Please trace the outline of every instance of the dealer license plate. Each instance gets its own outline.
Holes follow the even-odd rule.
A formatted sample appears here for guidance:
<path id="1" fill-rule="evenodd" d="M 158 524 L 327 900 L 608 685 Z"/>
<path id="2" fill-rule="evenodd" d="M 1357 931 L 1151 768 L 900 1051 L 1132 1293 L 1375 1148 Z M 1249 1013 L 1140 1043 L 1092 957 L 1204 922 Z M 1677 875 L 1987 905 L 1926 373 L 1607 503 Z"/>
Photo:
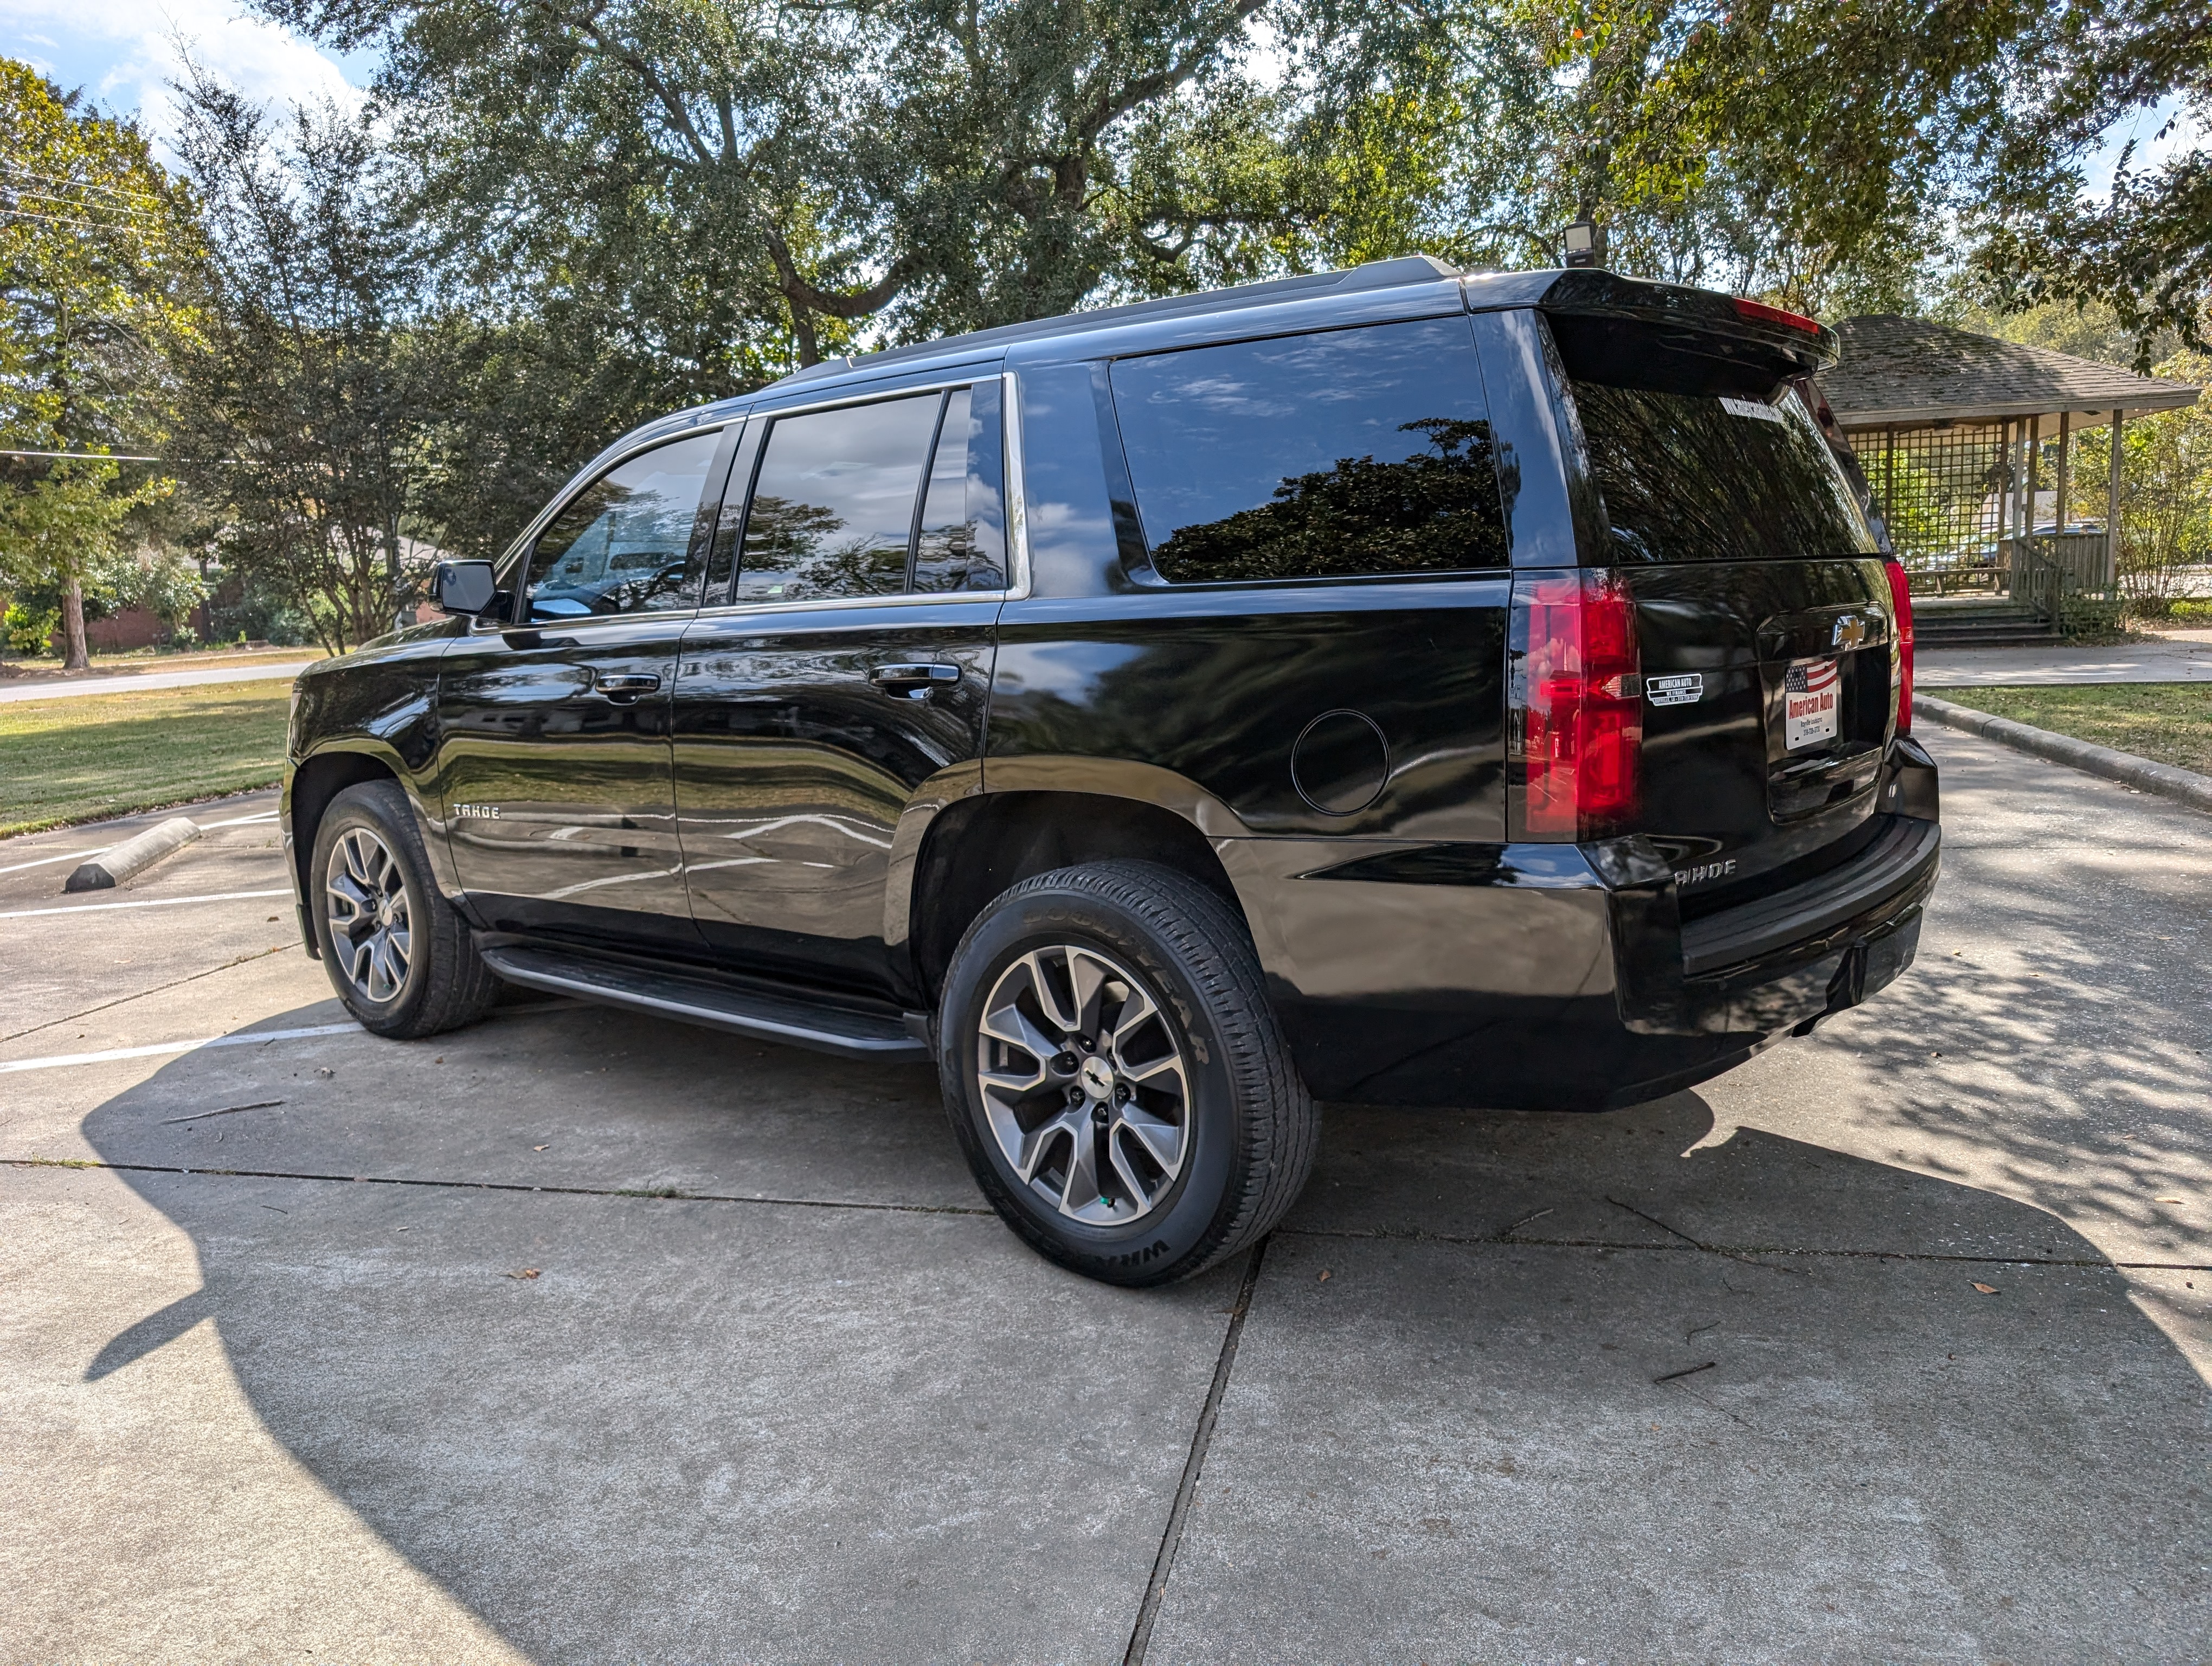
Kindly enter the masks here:
<path id="1" fill-rule="evenodd" d="M 1790 752 L 1814 746 L 1838 737 L 1840 696 L 1840 667 L 1838 660 L 1831 658 L 1794 662 L 1785 671 L 1785 748 Z"/>

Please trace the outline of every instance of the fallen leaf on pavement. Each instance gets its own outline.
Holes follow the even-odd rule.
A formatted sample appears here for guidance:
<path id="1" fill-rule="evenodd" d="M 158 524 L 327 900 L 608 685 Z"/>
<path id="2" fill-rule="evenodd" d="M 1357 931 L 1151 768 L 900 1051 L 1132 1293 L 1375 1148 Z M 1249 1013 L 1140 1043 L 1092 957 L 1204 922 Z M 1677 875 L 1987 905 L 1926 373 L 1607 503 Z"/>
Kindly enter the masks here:
<path id="1" fill-rule="evenodd" d="M 1329 1270 L 1324 1269 L 1318 1274 L 1318 1281 L 1326 1281 L 1332 1276 Z"/>
<path id="2" fill-rule="evenodd" d="M 532 1147 L 533 1151 L 538 1152 L 542 1152 L 549 1148 L 549 1145 L 537 1145 Z"/>
<path id="3" fill-rule="evenodd" d="M 1996 1287 L 1974 1280 L 1972 1287 L 1983 1293 L 1997 1293 Z"/>
<path id="4" fill-rule="evenodd" d="M 509 1273 L 504 1275 L 511 1279 L 526 1280 L 535 1280 L 541 1276 L 541 1269 L 529 1268 Z"/>

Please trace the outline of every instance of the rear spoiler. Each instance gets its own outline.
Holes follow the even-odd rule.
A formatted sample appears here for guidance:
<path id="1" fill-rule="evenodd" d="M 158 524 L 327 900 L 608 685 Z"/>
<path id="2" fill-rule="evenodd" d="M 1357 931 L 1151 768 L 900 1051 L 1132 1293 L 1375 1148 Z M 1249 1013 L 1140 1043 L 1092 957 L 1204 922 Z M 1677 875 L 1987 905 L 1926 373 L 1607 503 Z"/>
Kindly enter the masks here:
<path id="1" fill-rule="evenodd" d="M 1705 356 L 1754 361 L 1781 376 L 1818 372 L 1837 363 L 1841 346 L 1834 331 L 1802 315 L 1716 291 L 1630 278 L 1597 269 L 1574 269 L 1559 271 L 1534 302 L 1538 309 L 1552 318 L 1643 325 L 1657 330 L 1656 347 Z"/>

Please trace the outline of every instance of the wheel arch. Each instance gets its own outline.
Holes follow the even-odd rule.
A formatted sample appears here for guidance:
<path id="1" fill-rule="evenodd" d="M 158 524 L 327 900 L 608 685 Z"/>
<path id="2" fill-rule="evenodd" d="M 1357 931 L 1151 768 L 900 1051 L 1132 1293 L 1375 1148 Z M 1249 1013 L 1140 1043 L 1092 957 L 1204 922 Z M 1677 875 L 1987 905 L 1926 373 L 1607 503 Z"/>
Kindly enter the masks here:
<path id="1" fill-rule="evenodd" d="M 294 880 L 303 908 L 314 886 L 309 870 L 319 823 L 331 801 L 347 787 L 368 781 L 390 779 L 401 786 L 414 812 L 440 888 L 450 897 L 453 890 L 439 820 L 430 813 L 398 753 L 365 739 L 358 743 L 339 742 L 319 750 L 295 765 L 286 783 L 283 805 Z"/>
<path id="2" fill-rule="evenodd" d="M 934 1001 L 954 950 L 968 927 L 994 897 L 1025 878 L 1079 863 L 1116 859 L 1152 861 L 1182 873 L 1213 891 L 1249 929 L 1239 897 L 1207 834 L 1190 818 L 1152 799 L 1069 785 L 995 787 L 955 801 L 933 814 L 915 856 L 905 918 L 908 964 L 920 994 Z"/>

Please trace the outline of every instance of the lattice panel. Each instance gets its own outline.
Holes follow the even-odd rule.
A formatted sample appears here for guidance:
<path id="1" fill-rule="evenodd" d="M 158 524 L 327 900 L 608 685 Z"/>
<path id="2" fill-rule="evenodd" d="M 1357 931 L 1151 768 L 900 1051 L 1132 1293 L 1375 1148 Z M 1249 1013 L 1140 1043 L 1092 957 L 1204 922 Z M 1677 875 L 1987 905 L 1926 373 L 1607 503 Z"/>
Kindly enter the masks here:
<path id="1" fill-rule="evenodd" d="M 1900 559 L 1908 569 L 1948 568 L 1996 559 L 1997 541 L 2007 534 L 2014 476 L 2003 425 L 1920 429 L 1900 433 L 1866 432 L 1850 436 Z"/>

